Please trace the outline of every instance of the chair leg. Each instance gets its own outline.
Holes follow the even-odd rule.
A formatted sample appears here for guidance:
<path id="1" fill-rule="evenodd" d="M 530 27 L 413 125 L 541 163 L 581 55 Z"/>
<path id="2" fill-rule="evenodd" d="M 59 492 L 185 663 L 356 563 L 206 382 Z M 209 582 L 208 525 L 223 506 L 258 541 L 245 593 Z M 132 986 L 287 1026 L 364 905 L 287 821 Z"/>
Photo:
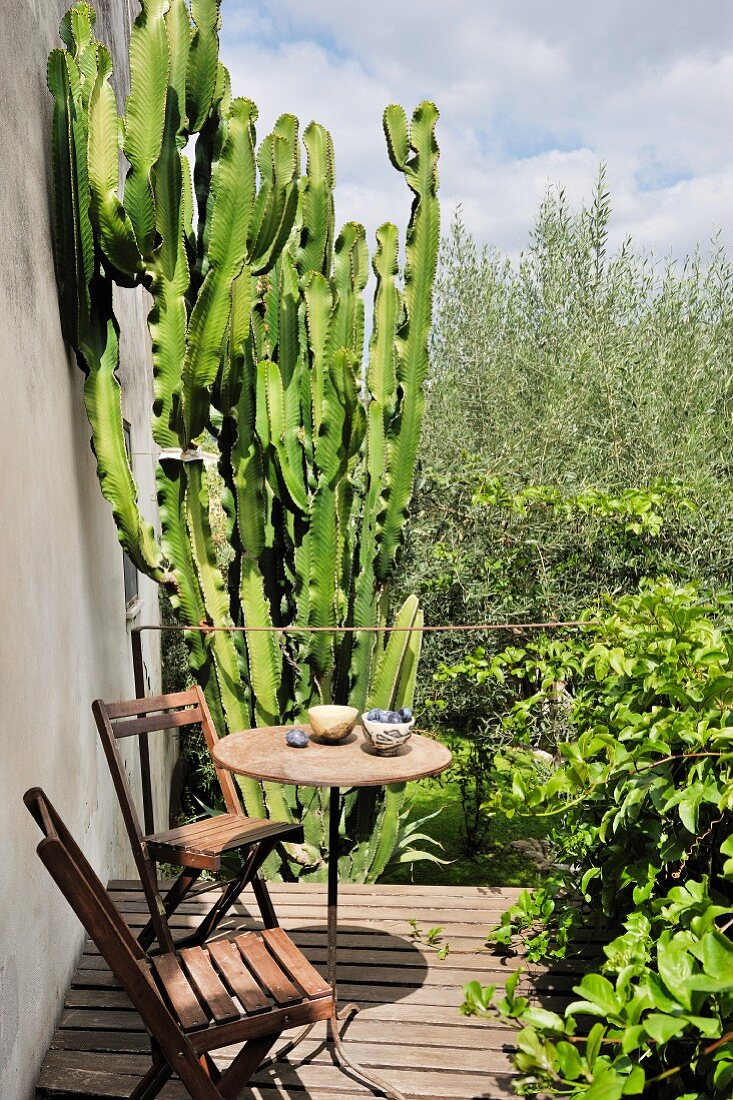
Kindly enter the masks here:
<path id="1" fill-rule="evenodd" d="M 199 1059 L 202 1067 L 210 1078 L 215 1084 L 218 1083 L 222 1075 L 211 1056 L 208 1052 L 204 1052 Z"/>
<path id="2" fill-rule="evenodd" d="M 214 905 L 195 931 L 185 942 L 192 945 L 202 945 L 212 933 L 238 898 L 245 886 L 252 882 L 253 886 L 260 867 L 272 850 L 276 842 L 268 839 L 253 845 L 245 860 L 240 873 L 227 884 Z M 273 928 L 277 922 L 270 902 L 270 914 L 274 924 L 266 925 Z"/>
<path id="3" fill-rule="evenodd" d="M 263 921 L 265 928 L 277 928 L 279 924 L 272 902 L 266 882 L 258 873 L 253 879 L 251 884 Z"/>
<path id="4" fill-rule="evenodd" d="M 249 1080 L 278 1038 L 280 1034 L 274 1034 L 246 1042 L 244 1046 L 229 1067 L 221 1076 L 218 1087 L 224 1100 L 234 1100 L 238 1093 Z"/>
<path id="5" fill-rule="evenodd" d="M 200 869 L 186 869 L 178 877 L 163 899 L 164 914 L 166 919 L 177 909 L 198 879 L 201 873 Z M 152 919 L 143 928 L 138 936 L 138 941 L 143 949 L 147 950 L 155 937 L 155 932 Z"/>
<path id="6" fill-rule="evenodd" d="M 164 1059 L 159 1060 L 154 1056 L 153 1064 L 149 1070 L 130 1095 L 129 1100 L 153 1100 L 171 1077 L 173 1072 L 168 1062 Z"/>

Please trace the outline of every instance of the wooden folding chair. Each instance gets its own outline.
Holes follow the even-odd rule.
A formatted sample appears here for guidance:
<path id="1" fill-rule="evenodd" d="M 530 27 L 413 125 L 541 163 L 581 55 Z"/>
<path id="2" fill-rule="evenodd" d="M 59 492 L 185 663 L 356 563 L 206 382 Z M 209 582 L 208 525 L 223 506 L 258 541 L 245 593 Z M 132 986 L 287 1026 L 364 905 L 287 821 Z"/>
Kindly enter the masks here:
<path id="1" fill-rule="evenodd" d="M 207 945 L 148 957 L 111 901 L 109 895 L 41 788 L 27 790 L 23 800 L 44 834 L 36 851 L 139 1013 L 151 1037 L 152 1066 L 131 1094 L 130 1100 L 149 1100 L 157 1095 L 175 1071 L 194 1100 L 230 1100 L 240 1092 L 283 1030 L 329 1018 L 334 992 L 281 928 L 266 929 L 259 933 L 232 934 Z M 220 1073 L 208 1052 L 241 1042 L 245 1044 L 225 1071 Z"/>
<path id="2" fill-rule="evenodd" d="M 169 952 L 174 947 L 168 921 L 204 870 L 219 872 L 223 852 L 245 848 L 240 871 L 225 884 L 210 911 L 191 935 L 177 944 L 203 944 L 247 885 L 251 883 L 266 927 L 276 927 L 277 921 L 265 882 L 258 870 L 279 841 L 302 842 L 303 833 L 301 825 L 245 817 L 231 773 L 215 766 L 227 812 L 156 833 L 154 828 L 147 733 L 200 723 L 210 752 L 218 737 L 200 686 L 184 692 L 112 703 L 96 700 L 92 706 L 151 917 L 137 938 L 146 950 L 156 938 L 161 949 Z M 144 833 L 140 822 L 117 742 L 135 734 L 139 739 L 143 799 Z M 163 898 L 158 888 L 157 863 L 172 863 L 184 869 Z"/>

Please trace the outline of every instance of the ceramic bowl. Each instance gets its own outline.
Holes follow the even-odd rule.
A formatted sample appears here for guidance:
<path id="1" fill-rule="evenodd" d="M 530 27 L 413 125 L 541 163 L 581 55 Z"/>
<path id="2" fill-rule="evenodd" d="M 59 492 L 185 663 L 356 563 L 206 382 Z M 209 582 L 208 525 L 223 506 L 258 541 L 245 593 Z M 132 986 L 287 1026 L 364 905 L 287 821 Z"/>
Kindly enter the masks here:
<path id="1" fill-rule="evenodd" d="M 410 739 L 415 722 L 414 718 L 407 722 L 398 723 L 392 722 L 386 723 L 373 720 L 368 718 L 366 712 L 360 716 L 366 740 L 373 749 L 381 755 L 388 756 L 395 755 L 398 749 Z"/>
<path id="2" fill-rule="evenodd" d="M 358 714 L 357 709 L 349 706 L 329 705 L 319 705 L 308 709 L 308 719 L 314 734 L 323 740 L 334 743 L 342 740 L 353 730 Z"/>

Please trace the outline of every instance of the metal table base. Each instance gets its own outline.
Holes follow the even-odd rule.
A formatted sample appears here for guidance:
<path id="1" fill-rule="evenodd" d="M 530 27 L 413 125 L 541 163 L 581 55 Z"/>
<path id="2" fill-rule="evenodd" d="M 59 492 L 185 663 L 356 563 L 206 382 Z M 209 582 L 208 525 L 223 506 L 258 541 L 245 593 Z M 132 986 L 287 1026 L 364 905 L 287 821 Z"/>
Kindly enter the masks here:
<path id="1" fill-rule="evenodd" d="M 348 1056 L 339 1028 L 339 1023 L 359 1011 L 359 1006 L 351 1002 L 339 1008 L 337 986 L 338 884 L 339 880 L 338 867 L 339 825 L 341 800 L 339 787 L 329 787 L 329 840 L 327 910 L 327 979 L 333 990 L 332 1012 L 327 1022 L 327 1033 L 326 1044 L 332 1048 L 336 1064 L 371 1089 L 392 1100 L 406 1100 L 403 1093 L 377 1075 L 367 1070 Z M 271 1066 L 294 1050 L 310 1033 L 316 1025 L 310 1023 L 274 1055 L 261 1065 L 261 1069 Z"/>

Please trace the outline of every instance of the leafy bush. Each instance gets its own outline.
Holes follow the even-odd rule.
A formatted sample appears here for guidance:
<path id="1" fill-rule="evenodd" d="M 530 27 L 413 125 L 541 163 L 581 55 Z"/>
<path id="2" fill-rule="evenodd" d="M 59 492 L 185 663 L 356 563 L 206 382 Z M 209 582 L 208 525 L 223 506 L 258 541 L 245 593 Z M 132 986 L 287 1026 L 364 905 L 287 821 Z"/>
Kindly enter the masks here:
<path id="1" fill-rule="evenodd" d="M 487 672 L 502 682 L 534 686 L 504 720 L 516 743 L 531 746 L 551 709 L 561 707 L 566 738 L 558 743 L 558 764 L 547 774 L 526 747 L 498 753 L 494 761 L 495 790 L 486 807 L 488 813 L 540 815 L 552 823 L 551 836 L 557 864 L 537 892 L 522 895 L 490 938 L 506 950 L 520 937 L 530 959 L 565 956 L 579 927 L 593 928 L 599 914 L 616 936 L 604 948 L 605 960 L 575 987 L 578 997 L 561 1016 L 530 1005 L 512 980 L 503 998 L 473 982 L 467 989 L 464 1012 L 496 1013 L 520 1026 L 517 1060 L 523 1094 L 610 1100 L 637 1094 L 692 1100 L 729 1100 L 733 1089 L 733 940 L 726 934 L 733 924 L 733 640 L 729 599 L 703 603 L 697 589 L 659 582 L 588 614 L 589 623 L 578 633 L 559 639 L 540 638 L 496 656 Z M 567 686 L 562 701 L 556 696 L 559 681 Z"/>

